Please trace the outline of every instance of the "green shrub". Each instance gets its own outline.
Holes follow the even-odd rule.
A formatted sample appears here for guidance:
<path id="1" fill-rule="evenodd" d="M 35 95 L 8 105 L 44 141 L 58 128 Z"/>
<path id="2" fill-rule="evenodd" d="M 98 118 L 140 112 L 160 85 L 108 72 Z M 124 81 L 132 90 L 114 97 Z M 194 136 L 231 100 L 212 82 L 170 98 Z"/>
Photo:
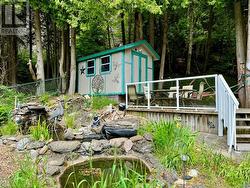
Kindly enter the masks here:
<path id="1" fill-rule="evenodd" d="M 17 98 L 19 102 L 24 102 L 26 98 L 27 97 L 23 94 L 16 91 L 5 86 L 0 85 L 0 126 L 7 122 L 7 121 L 11 119 L 11 113 L 14 108 L 15 102 L 15 97 Z"/>
<path id="2" fill-rule="evenodd" d="M 0 128 L 0 134 L 3 135 L 14 135 L 16 134 L 18 130 L 18 126 L 12 121 L 8 121 L 5 125 Z"/>
<path id="3" fill-rule="evenodd" d="M 105 96 L 94 96 L 92 99 L 92 107 L 94 110 L 98 110 L 103 108 L 111 104 L 114 105 L 118 104 L 117 103 L 116 101 Z"/>
<path id="4" fill-rule="evenodd" d="M 48 139 L 52 138 L 51 134 L 50 134 L 48 126 L 47 126 L 45 121 L 41 123 L 40 122 L 39 120 L 37 126 L 30 127 L 30 132 L 33 139 L 38 140 L 50 140 Z"/>
<path id="5" fill-rule="evenodd" d="M 44 188 L 46 187 L 46 183 L 45 179 L 38 178 L 37 173 L 38 169 L 38 165 L 36 164 L 34 165 L 30 158 L 26 157 L 25 159 L 20 162 L 20 169 L 11 176 L 10 181 L 10 187 L 13 188 Z"/>

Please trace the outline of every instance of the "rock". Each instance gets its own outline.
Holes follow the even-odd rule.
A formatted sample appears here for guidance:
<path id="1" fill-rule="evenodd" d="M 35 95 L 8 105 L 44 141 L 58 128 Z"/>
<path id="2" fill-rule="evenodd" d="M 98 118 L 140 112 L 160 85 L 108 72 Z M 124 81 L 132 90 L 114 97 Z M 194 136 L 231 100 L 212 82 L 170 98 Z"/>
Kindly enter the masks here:
<path id="1" fill-rule="evenodd" d="M 91 143 L 91 149 L 96 152 L 100 152 L 104 149 L 109 148 L 111 146 L 109 141 L 107 140 L 92 140 Z"/>
<path id="2" fill-rule="evenodd" d="M 73 140 L 74 138 L 74 134 L 72 129 L 68 128 L 69 129 L 65 130 L 64 135 L 64 139 L 67 140 Z"/>
<path id="3" fill-rule="evenodd" d="M 91 127 L 90 126 L 88 127 L 83 127 L 79 129 L 79 133 L 80 133 L 84 135 L 89 135 L 94 133 L 91 131 Z"/>
<path id="4" fill-rule="evenodd" d="M 122 148 L 124 149 L 126 153 L 130 151 L 131 150 L 133 146 L 133 142 L 132 141 L 128 139 L 128 140 L 125 141 Z"/>
<path id="5" fill-rule="evenodd" d="M 58 166 L 51 166 L 47 165 L 46 172 L 46 174 L 52 176 L 56 175 L 60 173 L 60 167 Z"/>
<path id="6" fill-rule="evenodd" d="M 25 138 L 21 139 L 21 140 L 17 142 L 16 146 L 17 150 L 22 151 L 26 148 L 26 146 L 30 141 L 30 139 L 28 138 Z"/>
<path id="7" fill-rule="evenodd" d="M 144 137 L 140 135 L 137 135 L 132 137 L 129 139 L 133 142 L 136 142 L 142 140 L 143 140 Z"/>
<path id="8" fill-rule="evenodd" d="M 3 145 L 3 141 L 4 140 L 0 139 L 0 145 Z"/>
<path id="9" fill-rule="evenodd" d="M 48 144 L 54 141 L 53 140 L 52 138 L 50 139 L 47 141 L 46 140 L 46 144 Z"/>
<path id="10" fill-rule="evenodd" d="M 78 141 L 54 141 L 52 142 L 48 145 L 50 149 L 54 152 L 60 153 L 64 153 L 71 152 L 78 149 L 80 147 L 81 143 Z"/>
<path id="11" fill-rule="evenodd" d="M 32 160 L 35 160 L 39 155 L 38 151 L 33 149 L 31 150 L 30 151 L 30 156 Z"/>
<path id="12" fill-rule="evenodd" d="M 4 139 L 2 142 L 4 145 L 8 143 L 8 140 Z"/>
<path id="13" fill-rule="evenodd" d="M 47 145 L 44 145 L 39 151 L 40 156 L 41 155 L 44 155 L 48 150 L 49 149 Z"/>
<path id="14" fill-rule="evenodd" d="M 195 169 L 191 169 L 190 171 L 189 169 L 188 175 L 192 177 L 197 177 L 198 175 L 198 171 Z"/>
<path id="15" fill-rule="evenodd" d="M 133 150 L 140 153 L 150 153 L 154 150 L 153 149 L 152 143 L 144 140 L 140 141 L 136 142 L 137 143 L 133 145 Z"/>
<path id="16" fill-rule="evenodd" d="M 110 143 L 112 147 L 117 147 L 117 148 L 122 146 L 127 139 L 128 141 L 128 138 L 124 138 L 123 137 L 119 138 L 114 138 L 110 140 Z"/>
<path id="17" fill-rule="evenodd" d="M 81 134 L 76 134 L 74 139 L 77 140 L 83 140 L 84 138 L 85 137 Z"/>
<path id="18" fill-rule="evenodd" d="M 145 132 L 144 137 L 146 140 L 151 142 L 152 140 L 153 142 L 153 136 L 151 134 L 147 133 L 146 134 Z"/>
<path id="19" fill-rule="evenodd" d="M 8 140 L 17 142 L 18 141 L 16 137 L 10 137 L 6 139 Z"/>
<path id="20" fill-rule="evenodd" d="M 36 142 L 32 142 L 28 143 L 26 149 L 30 150 L 31 149 L 37 149 L 42 148 L 45 144 L 45 142 L 41 141 L 34 141 Z"/>
<path id="21" fill-rule="evenodd" d="M 88 153 L 91 149 L 91 143 L 89 142 L 83 142 L 81 145 L 80 149 L 77 151 L 80 153 Z"/>
<path id="22" fill-rule="evenodd" d="M 94 127 L 91 128 L 91 131 L 97 134 L 100 134 L 102 132 L 104 124 L 102 125 L 101 125 Z"/>
<path id="23" fill-rule="evenodd" d="M 50 166 L 62 166 L 64 164 L 65 160 L 65 156 L 62 156 L 58 157 L 49 159 L 47 165 Z"/>
<path id="24" fill-rule="evenodd" d="M 187 182 L 182 179 L 179 179 L 173 183 L 178 186 L 180 186 L 187 184 L 185 183 Z"/>
<path id="25" fill-rule="evenodd" d="M 83 138 L 84 141 L 87 142 L 94 140 L 99 140 L 104 139 L 104 136 L 101 134 L 91 134 L 87 135 L 84 135 Z"/>

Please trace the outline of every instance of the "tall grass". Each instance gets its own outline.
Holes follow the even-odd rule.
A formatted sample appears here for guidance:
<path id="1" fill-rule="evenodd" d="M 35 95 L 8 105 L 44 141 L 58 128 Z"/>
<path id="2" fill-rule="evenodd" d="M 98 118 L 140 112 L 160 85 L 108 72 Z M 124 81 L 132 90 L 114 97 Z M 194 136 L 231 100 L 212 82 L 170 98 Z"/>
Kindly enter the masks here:
<path id="1" fill-rule="evenodd" d="M 10 179 L 10 183 L 9 183 L 11 188 L 43 188 L 47 187 L 46 184 L 45 179 L 39 178 L 38 177 L 37 170 L 38 172 L 38 164 L 34 164 L 31 160 L 30 158 L 26 157 L 25 159 L 20 162 L 20 169 L 13 174 Z"/>
<path id="2" fill-rule="evenodd" d="M 71 114 L 65 113 L 63 118 L 64 118 L 65 123 L 67 128 L 74 128 L 75 126 L 75 114 Z"/>
<path id="3" fill-rule="evenodd" d="M 97 110 L 104 108 L 104 107 L 110 105 L 108 104 L 116 105 L 117 103 L 118 102 L 105 96 L 94 96 L 92 99 L 92 109 Z"/>
<path id="4" fill-rule="evenodd" d="M 203 177 L 206 186 L 211 187 L 243 187 L 250 184 L 250 155 L 245 158 L 242 162 L 238 164 L 234 161 L 226 157 L 219 153 L 214 152 L 211 147 L 204 144 L 200 144 L 196 142 L 196 134 L 192 133 L 192 131 L 182 126 L 177 122 L 166 122 L 162 121 L 158 123 L 152 122 L 146 125 L 139 130 L 140 134 L 147 132 L 151 133 L 153 136 L 154 150 L 155 154 L 167 168 L 175 169 L 182 176 L 182 172 L 183 164 L 180 156 L 184 154 L 190 156 L 187 164 L 189 168 L 193 168 L 198 169 Z"/>
<path id="5" fill-rule="evenodd" d="M 45 121 L 41 123 L 40 120 L 39 120 L 37 124 L 37 126 L 30 127 L 30 132 L 33 139 L 38 140 L 48 140 L 53 137 L 51 135 L 49 129 Z"/>
<path id="6" fill-rule="evenodd" d="M 9 120 L 4 126 L 0 127 L 0 135 L 14 135 L 16 134 L 18 130 L 18 126 L 12 121 Z"/>
<path id="7" fill-rule="evenodd" d="M 182 164 L 181 155 L 190 155 L 192 149 L 194 145 L 195 141 L 196 134 L 192 133 L 188 128 L 182 126 L 177 122 L 170 122 L 160 121 L 159 123 L 153 122 L 149 123 L 138 131 L 142 133 L 149 132 L 151 133 L 153 137 L 153 141 L 155 150 L 154 149 L 155 154 L 159 157 L 162 163 L 168 168 L 174 169 L 178 171 L 182 170 Z"/>
<path id="8" fill-rule="evenodd" d="M 114 161 L 114 162 L 111 168 L 105 169 L 102 170 L 100 175 L 97 179 L 95 172 L 95 168 L 90 164 L 90 177 L 86 178 L 78 179 L 79 172 L 75 171 L 71 172 L 68 177 L 64 186 L 64 188 L 70 187 L 75 188 L 129 188 L 142 187 L 146 188 L 159 187 L 160 183 L 156 180 L 149 182 L 148 183 L 146 171 L 141 173 L 134 169 L 139 168 L 135 165 L 133 165 L 129 167 L 124 162 L 120 161 Z"/>

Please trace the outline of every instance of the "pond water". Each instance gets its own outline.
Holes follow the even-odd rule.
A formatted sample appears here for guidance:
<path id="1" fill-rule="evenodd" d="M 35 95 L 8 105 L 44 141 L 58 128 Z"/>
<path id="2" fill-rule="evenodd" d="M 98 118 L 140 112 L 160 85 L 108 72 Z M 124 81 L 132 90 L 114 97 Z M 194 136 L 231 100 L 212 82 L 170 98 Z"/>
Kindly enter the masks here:
<path id="1" fill-rule="evenodd" d="M 149 169 L 145 163 L 138 159 L 132 158 L 99 158 L 97 159 L 91 159 L 87 161 L 80 163 L 74 165 L 67 168 L 61 176 L 59 177 L 60 187 L 67 188 L 90 188 L 94 187 L 98 188 L 105 187 L 117 187 L 125 183 L 129 187 L 133 187 L 138 184 L 145 184 L 147 180 L 147 176 L 150 172 Z"/>

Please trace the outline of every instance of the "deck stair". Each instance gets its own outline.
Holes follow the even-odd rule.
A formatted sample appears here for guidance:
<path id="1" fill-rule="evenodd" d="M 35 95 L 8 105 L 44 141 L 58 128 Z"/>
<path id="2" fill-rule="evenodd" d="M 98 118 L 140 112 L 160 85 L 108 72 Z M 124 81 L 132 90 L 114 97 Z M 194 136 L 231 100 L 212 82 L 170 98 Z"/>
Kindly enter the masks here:
<path id="1" fill-rule="evenodd" d="M 236 146 L 236 150 L 241 151 L 250 151 L 250 109 L 248 108 L 241 108 L 236 111 Z"/>

